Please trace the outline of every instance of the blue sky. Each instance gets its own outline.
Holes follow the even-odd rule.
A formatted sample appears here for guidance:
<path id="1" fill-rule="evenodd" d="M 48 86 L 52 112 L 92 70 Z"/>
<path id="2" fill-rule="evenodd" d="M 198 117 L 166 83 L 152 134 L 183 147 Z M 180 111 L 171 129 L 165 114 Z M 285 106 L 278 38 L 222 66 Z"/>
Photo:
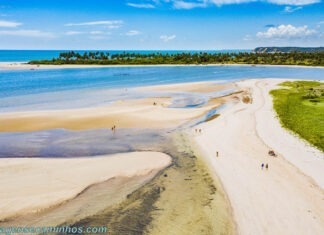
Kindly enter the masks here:
<path id="1" fill-rule="evenodd" d="M 237 49 L 248 49 L 260 46 L 323 46 L 324 36 L 324 5 L 323 0 L 167 0 L 43 0 L 0 0 L 0 49 L 133 49 L 137 50 L 146 49 L 186 49 L 190 50 Z"/>

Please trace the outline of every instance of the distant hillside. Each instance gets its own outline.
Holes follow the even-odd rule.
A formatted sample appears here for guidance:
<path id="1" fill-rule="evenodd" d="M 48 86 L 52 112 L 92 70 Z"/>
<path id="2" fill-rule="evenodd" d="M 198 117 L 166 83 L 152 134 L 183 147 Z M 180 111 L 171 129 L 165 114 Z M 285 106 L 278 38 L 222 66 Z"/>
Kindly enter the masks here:
<path id="1" fill-rule="evenodd" d="M 269 53 L 282 52 L 286 53 L 293 52 L 324 52 L 324 47 L 258 47 L 254 49 L 253 52 L 260 53 Z"/>

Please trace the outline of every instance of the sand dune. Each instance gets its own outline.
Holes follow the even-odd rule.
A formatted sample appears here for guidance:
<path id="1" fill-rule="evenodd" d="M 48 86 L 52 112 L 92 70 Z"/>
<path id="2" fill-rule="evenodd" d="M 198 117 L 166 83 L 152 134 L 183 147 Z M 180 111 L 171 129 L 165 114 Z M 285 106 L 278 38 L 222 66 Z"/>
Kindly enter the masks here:
<path id="1" fill-rule="evenodd" d="M 0 212 L 1 210 L 0 219 L 26 213 L 33 212 L 55 205 L 61 202 L 74 197 L 88 186 L 93 184 L 117 177 L 130 177 L 146 175 L 151 179 L 157 172 L 171 163 L 171 159 L 168 155 L 157 152 L 133 152 L 131 153 L 126 153 L 93 157 L 71 158 L 4 158 L 0 158 L 0 184 L 6 186 L 0 188 Z M 140 178 L 144 182 L 149 179 L 144 178 Z M 155 174 L 151 174 L 153 170 Z M 142 184 L 138 183 L 138 187 Z"/>
<path id="2" fill-rule="evenodd" d="M 266 112 L 269 108 L 268 86 L 273 87 L 279 80 L 249 80 L 237 84 L 242 88 L 250 87 L 253 97 L 253 104 L 245 104 L 241 102 L 230 105 L 224 110 L 219 118 L 201 125 L 202 133 L 194 138 L 199 145 L 211 167 L 217 174 L 222 182 L 232 205 L 234 217 L 239 234 L 306 234 L 319 235 L 324 233 L 324 218 L 323 189 L 314 182 L 321 184 L 323 177 L 323 161 L 315 161 L 318 157 L 310 146 L 300 145 L 300 141 L 293 141 L 294 148 L 304 150 L 298 153 L 298 160 L 294 161 L 296 152 L 288 150 L 293 146 L 286 147 L 277 143 L 287 140 L 282 134 L 281 125 L 271 125 L 279 120 L 266 121 L 275 117 Z M 267 152 L 270 148 L 268 142 L 280 156 L 276 158 L 268 156 Z M 261 170 L 261 163 L 269 163 L 269 170 Z M 306 168 L 301 166 L 310 159 Z M 317 173 L 311 174 L 312 169 Z M 216 151 L 220 153 L 216 158 Z M 274 141 L 268 140 L 277 139 Z"/>

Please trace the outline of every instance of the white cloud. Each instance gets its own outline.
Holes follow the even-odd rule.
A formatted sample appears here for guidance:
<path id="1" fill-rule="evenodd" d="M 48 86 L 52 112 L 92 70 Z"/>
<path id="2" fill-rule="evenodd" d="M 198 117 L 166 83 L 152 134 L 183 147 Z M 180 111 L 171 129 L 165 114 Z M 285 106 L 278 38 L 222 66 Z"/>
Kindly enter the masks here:
<path id="1" fill-rule="evenodd" d="M 283 12 L 288 13 L 293 13 L 294 12 L 302 9 L 302 7 L 298 6 L 300 7 L 296 7 L 286 6 L 283 11 Z"/>
<path id="2" fill-rule="evenodd" d="M 22 25 L 22 23 L 10 21 L 0 20 L 0 27 L 5 27 L 14 28 L 18 26 Z"/>
<path id="3" fill-rule="evenodd" d="M 70 36 L 76 35 L 83 34 L 83 32 L 79 31 L 68 31 L 63 34 Z"/>
<path id="4" fill-rule="evenodd" d="M 251 41 L 252 39 L 251 35 L 245 35 L 243 39 L 245 41 Z"/>
<path id="5" fill-rule="evenodd" d="M 152 9 L 156 7 L 152 4 L 142 3 L 143 4 L 131 3 L 127 3 L 128 6 L 136 8 L 139 8 Z"/>
<path id="6" fill-rule="evenodd" d="M 115 25 L 119 25 L 123 24 L 123 21 L 119 20 L 108 20 L 104 21 L 93 21 L 89 22 L 75 23 L 68 23 L 63 26 L 87 26 L 104 25 L 109 25 L 107 26 Z"/>
<path id="7" fill-rule="evenodd" d="M 102 31 L 90 31 L 90 34 L 95 35 L 100 35 L 105 33 Z"/>
<path id="8" fill-rule="evenodd" d="M 121 25 L 108 25 L 107 28 L 110 29 L 117 29 L 121 27 Z"/>
<path id="9" fill-rule="evenodd" d="M 168 2 L 172 2 L 174 10 L 175 9 L 185 9 L 202 8 L 210 6 L 218 6 L 234 4 L 239 4 L 253 2 L 266 2 L 272 4 L 280 5 L 299 6 L 307 5 L 317 3 L 318 3 L 322 0 L 174 0 L 172 1 L 166 1 Z"/>
<path id="10" fill-rule="evenodd" d="M 54 37 L 54 34 L 49 32 L 45 32 L 37 30 L 2 30 L 1 32 L 0 30 L 0 35 L 13 36 L 33 37 L 37 37 L 52 38 Z"/>
<path id="11" fill-rule="evenodd" d="M 172 40 L 176 38 L 176 35 L 169 35 L 171 36 L 165 35 L 161 35 L 160 38 L 162 40 L 165 42 L 171 41 Z"/>
<path id="12" fill-rule="evenodd" d="M 211 3 L 218 6 L 224 5 L 235 4 L 240 4 L 242 3 L 255 2 L 259 0 L 208 0 L 207 2 Z"/>
<path id="13" fill-rule="evenodd" d="M 95 36 L 90 36 L 89 39 L 96 40 L 102 40 L 107 39 L 109 38 L 104 36 L 98 35 L 93 35 Z"/>
<path id="14" fill-rule="evenodd" d="M 314 29 L 310 29 L 306 26 L 296 27 L 292 25 L 281 25 L 277 27 L 270 27 L 267 31 L 263 32 L 259 32 L 255 35 L 259 38 L 272 39 L 288 39 L 305 38 L 313 35 L 317 33 Z"/>
<path id="15" fill-rule="evenodd" d="M 135 36 L 140 34 L 140 31 L 135 30 L 131 30 L 127 32 L 126 35 L 129 36 Z"/>
<path id="16" fill-rule="evenodd" d="M 279 5 L 290 5 L 297 6 L 308 5 L 316 3 L 318 3 L 322 0 L 266 0 L 267 2 Z"/>
<path id="17" fill-rule="evenodd" d="M 87 32 L 83 31 L 68 31 L 63 34 L 70 36 L 71 36 L 83 34 L 84 35 L 86 34 L 91 35 L 95 37 L 95 36 L 104 35 L 109 35 L 112 33 L 98 30 L 93 30 L 95 31 L 88 31 L 90 32 L 86 31 Z"/>
<path id="18" fill-rule="evenodd" d="M 207 1 L 190 2 L 182 1 L 174 1 L 173 6 L 176 9 L 185 9 L 202 8 L 207 7 Z"/>

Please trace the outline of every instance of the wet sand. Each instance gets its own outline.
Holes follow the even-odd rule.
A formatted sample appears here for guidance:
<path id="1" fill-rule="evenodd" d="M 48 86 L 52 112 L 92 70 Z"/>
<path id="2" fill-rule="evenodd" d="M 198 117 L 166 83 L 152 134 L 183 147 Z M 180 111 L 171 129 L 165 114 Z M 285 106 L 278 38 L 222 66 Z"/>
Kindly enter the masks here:
<path id="1" fill-rule="evenodd" d="M 27 225 L 39 226 L 54 225 L 107 225 L 111 234 L 130 234 L 134 233 L 165 234 L 171 230 L 178 234 L 187 234 L 193 231 L 202 234 L 233 234 L 235 229 L 231 216 L 230 205 L 219 181 L 213 179 L 200 155 L 179 129 L 185 129 L 188 124 L 193 125 L 198 121 L 203 121 L 207 112 L 226 102 L 226 97 L 217 99 L 214 95 L 210 95 L 211 100 L 201 106 L 192 108 L 171 108 L 172 99 L 168 97 L 154 97 L 143 99 L 132 99 L 120 101 L 106 107 L 87 108 L 75 110 L 55 110 L 33 111 L 1 114 L 1 132 L 0 140 L 4 142 L 4 151 L 0 151 L 0 157 L 8 155 L 13 157 L 18 156 L 25 158 L 0 158 L 5 173 L 1 179 L 5 185 L 10 181 L 11 187 L 19 187 L 19 193 L 12 190 L 0 193 L 6 201 L 1 200 L 0 206 L 6 210 L 1 219 L 0 226 Z M 200 85 L 200 89 L 195 88 L 197 84 L 186 85 L 185 92 L 206 93 L 223 90 L 217 85 L 210 87 L 210 83 Z M 98 155 L 117 151 L 145 151 L 143 152 L 119 154 L 115 156 L 96 156 Z M 172 165 L 163 170 L 171 161 L 164 158 L 165 154 L 172 156 Z M 110 128 L 114 123 L 118 127 L 115 133 Z M 152 151 L 159 156 L 151 157 Z M 143 128 L 151 127 L 146 133 Z M 26 158 L 29 156 L 37 156 L 37 158 Z M 25 175 L 25 182 L 20 180 Z M 175 91 L 173 86 L 169 92 Z M 56 158 L 45 158 L 49 156 Z"/>
<path id="2" fill-rule="evenodd" d="M 157 86 L 142 88 L 152 92 L 153 97 L 142 99 L 129 99 L 117 101 L 110 105 L 75 109 L 62 109 L 50 110 L 15 112 L 8 112 L 0 114 L 0 132 L 11 132 L 36 131 L 61 128 L 72 130 L 82 130 L 104 128 L 110 129 L 114 124 L 118 128 L 174 128 L 184 123 L 203 115 L 210 110 L 219 106 L 224 103 L 225 99 L 217 99 L 216 97 L 223 94 L 229 95 L 231 90 L 235 91 L 235 87 L 228 85 L 205 83 L 200 83 L 198 90 L 196 83 L 185 84 L 183 91 L 187 92 L 202 93 L 210 92 L 210 102 L 200 105 L 196 105 L 196 99 L 189 97 L 185 97 L 178 101 L 181 107 L 173 107 L 174 101 L 172 97 L 159 97 L 154 96 L 154 91 L 157 96 L 160 95 L 156 90 Z M 169 91 L 180 91 L 182 85 L 178 84 L 169 87 L 161 86 L 161 89 Z M 185 107 L 189 102 L 193 102 L 192 108 Z M 227 92 L 218 94 L 225 86 Z"/>
<path id="3" fill-rule="evenodd" d="M 35 111 L 1 114 L 0 123 L 9 132 L 0 134 L 0 139 L 20 140 L 26 137 L 31 142 L 16 143 L 18 152 L 13 154 L 20 156 L 20 151 L 25 151 L 28 146 L 33 146 L 32 157 L 43 153 L 50 154 L 56 149 L 55 156 L 63 151 L 74 156 L 77 163 L 69 166 L 81 175 L 87 169 L 92 169 L 100 179 L 106 166 L 98 162 L 82 167 L 82 156 L 94 156 L 98 153 L 114 152 L 118 142 L 118 151 L 152 151 L 169 155 L 173 163 L 163 170 L 159 167 L 143 170 L 145 174 L 121 175 L 87 182 L 72 195 L 53 207 L 29 214 L 20 213 L 10 219 L 2 221 L 0 225 L 34 224 L 41 225 L 51 223 L 57 225 L 107 226 L 112 234 L 295 234 L 322 234 L 324 230 L 322 177 L 322 159 L 317 156 L 315 150 L 298 140 L 285 136 L 286 130 L 282 129 L 275 119 L 268 93 L 280 80 L 266 80 L 248 80 L 228 85 L 205 83 L 181 84 L 141 88 L 152 91 L 152 97 L 143 99 L 130 99 L 117 102 L 109 106 L 69 110 Z M 202 105 L 189 108 L 172 108 L 173 98 L 157 96 L 161 91 L 210 94 L 210 99 Z M 233 93 L 218 98 L 211 94 L 228 88 L 233 89 Z M 210 116 L 205 114 L 225 103 L 221 111 Z M 267 153 L 271 147 L 280 155 L 276 158 L 269 157 Z M 20 167 L 13 167 L 12 172 L 3 179 L 10 179 Z M 133 131 L 137 129 L 151 128 L 148 134 Z M 268 163 L 270 167 L 267 171 L 260 168 L 262 162 Z M 146 164 L 153 164 L 152 159 L 146 159 L 141 166 L 135 167 L 142 167 Z M 46 159 L 33 158 L 36 166 Z M 109 129 L 113 124 L 117 125 L 116 135 Z M 63 127 L 70 130 L 63 131 L 46 129 Z M 287 141 L 288 145 L 281 145 L 280 140 Z M 130 171 L 134 169 L 132 165 L 124 169 Z M 8 148 L 3 154 L 9 153 L 13 149 Z M 20 172 L 32 169 L 31 165 Z M 301 153 L 297 158 L 295 150 Z M 215 157 L 218 150 L 220 157 Z M 79 155 L 85 152 L 89 155 Z M 52 147 L 46 148 L 49 143 Z"/>
<path id="4" fill-rule="evenodd" d="M 161 148 L 173 158 L 173 164 L 162 172 L 150 182 L 143 187 L 128 195 L 127 199 L 120 204 L 110 207 L 95 215 L 83 219 L 72 225 L 75 226 L 87 226 L 106 225 L 110 230 L 110 234 L 177 234 L 181 235 L 194 234 L 235 234 L 235 226 L 232 221 L 230 205 L 219 181 L 214 181 L 211 174 L 198 152 L 193 151 L 192 143 L 187 136 L 179 132 L 175 132 L 170 139 L 162 144 Z"/>
<path id="5" fill-rule="evenodd" d="M 151 98 L 134 102 L 132 101 L 117 102 L 117 104 L 111 106 L 94 108 L 88 108 L 73 110 L 37 111 L 2 114 L 0 118 L 0 131 L 5 132 L 28 131 L 36 131 L 61 128 L 72 130 L 82 130 L 103 128 L 110 129 L 114 124 L 118 128 L 132 128 L 136 127 L 147 128 L 172 128 L 192 119 L 200 116 L 210 109 L 210 107 L 206 107 L 194 109 L 178 108 L 168 108 L 164 98 Z M 155 101 L 158 105 L 152 105 Z"/>

